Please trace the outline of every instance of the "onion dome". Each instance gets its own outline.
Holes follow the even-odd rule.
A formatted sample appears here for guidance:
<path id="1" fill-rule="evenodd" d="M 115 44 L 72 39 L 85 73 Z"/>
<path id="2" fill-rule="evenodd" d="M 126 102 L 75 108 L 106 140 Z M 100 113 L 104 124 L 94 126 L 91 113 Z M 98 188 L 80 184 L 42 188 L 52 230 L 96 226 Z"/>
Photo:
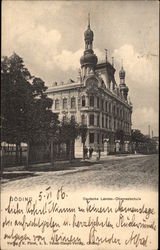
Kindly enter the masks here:
<path id="1" fill-rule="evenodd" d="M 89 50 L 85 51 L 83 56 L 80 58 L 80 62 L 81 66 L 87 65 L 90 64 L 88 65 L 93 65 L 93 66 L 97 64 L 98 60 L 97 56 L 94 54 L 93 50 Z"/>
<path id="2" fill-rule="evenodd" d="M 123 68 L 123 65 L 120 71 L 119 70 L 119 75 L 120 79 L 124 79 L 125 77 L 125 72 Z"/>

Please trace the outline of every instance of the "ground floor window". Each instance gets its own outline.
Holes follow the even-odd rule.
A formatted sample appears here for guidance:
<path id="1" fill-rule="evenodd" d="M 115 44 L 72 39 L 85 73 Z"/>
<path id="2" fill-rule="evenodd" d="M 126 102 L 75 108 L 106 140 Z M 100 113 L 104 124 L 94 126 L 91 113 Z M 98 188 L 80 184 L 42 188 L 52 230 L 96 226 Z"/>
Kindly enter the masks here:
<path id="1" fill-rule="evenodd" d="M 89 143 L 94 143 L 94 133 L 89 133 Z"/>

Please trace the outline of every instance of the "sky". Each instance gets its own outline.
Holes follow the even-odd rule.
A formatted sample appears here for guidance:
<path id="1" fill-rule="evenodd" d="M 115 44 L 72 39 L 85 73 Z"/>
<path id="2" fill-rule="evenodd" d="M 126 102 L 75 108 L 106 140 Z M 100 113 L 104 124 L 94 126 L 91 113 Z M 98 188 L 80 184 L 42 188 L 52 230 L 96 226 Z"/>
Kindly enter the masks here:
<path id="1" fill-rule="evenodd" d="M 132 124 L 132 128 L 136 129 L 140 129 L 142 133 L 148 134 L 148 124 L 153 131 L 154 135 L 158 135 L 158 120 L 159 112 L 158 108 L 159 98 L 159 1 L 55 1 L 27 1 L 2 1 L 2 55 L 10 56 L 14 51 L 23 58 L 24 62 L 30 73 L 44 80 L 47 86 L 51 86 L 53 82 L 57 82 L 66 81 L 70 78 L 76 80 L 80 66 L 79 60 L 84 50 L 84 32 L 87 28 L 88 13 L 90 13 L 91 19 L 91 28 L 94 33 L 94 50 L 100 61 L 105 59 L 105 54 L 104 49 L 108 48 L 108 59 L 110 62 L 113 55 L 114 59 L 114 64 L 116 69 L 115 78 L 119 85 L 119 72 L 123 59 L 123 66 L 126 72 L 126 83 L 129 88 L 129 93 L 130 99 L 133 104 Z"/>

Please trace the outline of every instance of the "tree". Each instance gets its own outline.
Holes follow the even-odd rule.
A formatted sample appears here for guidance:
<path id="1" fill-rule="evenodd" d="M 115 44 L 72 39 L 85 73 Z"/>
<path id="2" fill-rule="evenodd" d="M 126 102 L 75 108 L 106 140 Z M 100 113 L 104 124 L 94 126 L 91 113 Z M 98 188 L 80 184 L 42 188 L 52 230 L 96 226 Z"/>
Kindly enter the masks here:
<path id="1" fill-rule="evenodd" d="M 125 139 L 125 134 L 123 130 L 118 129 L 115 134 L 115 138 L 116 140 L 120 140 L 120 143 L 123 144 Z"/>
<path id="2" fill-rule="evenodd" d="M 67 147 L 67 152 L 70 162 L 74 157 L 74 148 L 75 140 L 79 134 L 79 126 L 74 119 L 70 119 L 66 116 L 65 115 L 60 125 L 59 143 L 66 143 Z"/>
<path id="3" fill-rule="evenodd" d="M 135 150 L 138 151 L 139 151 L 140 144 L 144 143 L 145 139 L 145 137 L 141 132 L 140 130 L 136 129 L 134 130 L 132 130 L 131 133 L 131 139 L 132 143 L 135 143 Z"/>
<path id="4" fill-rule="evenodd" d="M 80 135 L 82 139 L 83 149 L 83 160 L 85 157 L 84 153 L 85 141 L 86 143 L 87 134 L 88 128 L 87 130 L 87 125 L 81 125 L 79 128 L 79 135 Z"/>
<path id="5" fill-rule="evenodd" d="M 50 133 L 54 137 L 56 131 L 56 127 L 54 127 L 54 132 L 50 125 L 54 121 L 56 125 L 58 122 L 58 117 L 54 115 L 51 109 L 52 107 L 52 99 L 48 98 L 45 92 L 47 88 L 44 82 L 39 78 L 32 76 L 31 75 L 24 65 L 23 59 L 15 53 L 10 57 L 3 57 L 1 65 L 2 98 L 2 114 L 1 118 L 2 128 L 2 140 L 7 142 L 16 144 L 16 161 L 18 156 L 18 147 L 22 141 L 28 143 L 28 152 L 31 145 L 36 145 L 40 143 L 46 145 L 50 137 Z"/>
<path id="6" fill-rule="evenodd" d="M 21 57 L 14 53 L 11 57 L 3 57 L 1 65 L 1 79 L 2 101 L 2 111 L 1 115 L 2 127 L 2 140 L 7 142 L 16 144 L 16 163 L 18 160 L 18 148 L 21 142 L 25 142 L 26 140 L 24 130 L 24 123 L 25 125 L 24 116 L 24 110 L 27 105 L 28 107 L 28 103 L 32 98 L 32 88 L 30 82 L 31 78 L 32 78 L 29 72 L 25 67 L 23 61 Z"/>

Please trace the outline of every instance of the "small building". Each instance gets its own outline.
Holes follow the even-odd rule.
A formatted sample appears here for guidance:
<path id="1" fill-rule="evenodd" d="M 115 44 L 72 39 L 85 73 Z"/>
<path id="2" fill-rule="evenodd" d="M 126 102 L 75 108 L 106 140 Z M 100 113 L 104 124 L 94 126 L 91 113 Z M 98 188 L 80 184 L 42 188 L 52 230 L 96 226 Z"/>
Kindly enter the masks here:
<path id="1" fill-rule="evenodd" d="M 125 144 L 124 149 L 127 153 L 129 140 L 131 133 L 131 124 L 132 105 L 128 98 L 128 93 L 129 89 L 125 82 L 125 72 L 122 65 L 122 67 L 119 73 L 120 83 L 118 84 L 115 79 L 115 70 L 113 63 L 115 62 L 109 63 L 107 56 L 107 49 L 106 52 L 106 59 L 104 62 L 98 63 L 98 59 L 93 50 L 93 42 L 94 34 L 90 27 L 90 18 L 88 21 L 88 27 L 84 34 L 85 49 L 84 53 L 80 59 L 80 63 L 81 67 L 78 73 L 77 82 L 70 79 L 66 83 L 62 82 L 60 84 L 56 82 L 53 86 L 48 88 L 47 93 L 49 97 L 53 99 L 53 112 L 57 113 L 60 120 L 67 115 L 70 119 L 75 119 L 78 124 L 86 124 L 88 128 L 86 143 L 86 147 L 92 146 L 95 151 L 99 146 L 102 152 L 106 151 L 110 152 L 119 151 L 120 146 L 119 144 L 119 140 L 116 141 L 115 134 L 117 130 L 123 130 L 125 135 Z M 82 143 L 81 138 L 77 138 L 75 144 L 75 156 L 82 156 Z"/>

